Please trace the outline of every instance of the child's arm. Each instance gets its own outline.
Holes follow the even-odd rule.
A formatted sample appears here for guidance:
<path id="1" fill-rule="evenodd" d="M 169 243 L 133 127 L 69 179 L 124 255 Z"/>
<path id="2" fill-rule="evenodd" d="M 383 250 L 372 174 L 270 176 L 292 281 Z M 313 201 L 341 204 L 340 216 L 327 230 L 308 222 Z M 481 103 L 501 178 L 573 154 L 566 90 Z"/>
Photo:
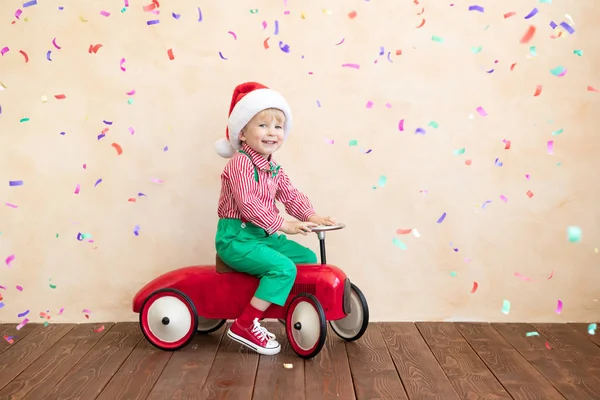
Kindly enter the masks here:
<path id="1" fill-rule="evenodd" d="M 288 214 L 304 222 L 309 221 L 310 217 L 316 214 L 314 209 L 308 197 L 293 186 L 289 178 L 282 168 L 280 168 L 279 173 L 280 176 L 275 198 L 283 203 Z"/>
<path id="2" fill-rule="evenodd" d="M 254 167 L 250 160 L 246 157 L 237 157 L 232 160 L 227 172 L 227 178 L 229 179 L 234 199 L 243 217 L 248 221 L 264 229 L 269 235 L 281 229 L 285 219 L 277 213 L 271 212 L 267 209 L 267 205 L 261 200 L 260 192 L 261 188 L 254 178 Z"/>

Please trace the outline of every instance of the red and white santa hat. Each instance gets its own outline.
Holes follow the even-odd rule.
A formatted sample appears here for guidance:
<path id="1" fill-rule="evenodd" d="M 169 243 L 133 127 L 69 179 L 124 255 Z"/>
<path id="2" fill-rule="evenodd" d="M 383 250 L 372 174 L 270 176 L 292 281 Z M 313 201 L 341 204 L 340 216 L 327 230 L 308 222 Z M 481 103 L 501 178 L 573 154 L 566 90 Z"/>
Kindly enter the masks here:
<path id="1" fill-rule="evenodd" d="M 284 97 L 279 93 L 257 82 L 248 82 L 238 85 L 234 90 L 230 107 L 228 125 L 226 131 L 226 138 L 218 140 L 215 144 L 216 153 L 225 158 L 229 158 L 233 156 L 237 150 L 241 149 L 242 145 L 239 139 L 239 133 L 254 116 L 261 111 L 270 108 L 275 108 L 280 110 L 285 114 L 284 133 L 284 139 L 287 138 L 292 126 L 292 116 L 290 107 Z"/>

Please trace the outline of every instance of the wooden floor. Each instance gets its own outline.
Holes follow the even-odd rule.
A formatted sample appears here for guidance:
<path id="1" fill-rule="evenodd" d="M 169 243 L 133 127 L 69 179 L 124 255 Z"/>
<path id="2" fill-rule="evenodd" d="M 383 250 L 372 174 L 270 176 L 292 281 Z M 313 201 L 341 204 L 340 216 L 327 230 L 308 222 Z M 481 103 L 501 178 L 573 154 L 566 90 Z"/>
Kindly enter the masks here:
<path id="1" fill-rule="evenodd" d="M 143 338 L 138 323 L 71 324 L 27 325 L 18 332 L 14 323 L 0 327 L 0 399 L 109 399 L 235 399 L 308 399 L 521 399 L 600 399 L 600 331 L 595 335 L 588 334 L 586 324 L 394 323 L 373 323 L 359 341 L 347 344 L 329 330 L 326 346 L 316 358 L 306 361 L 295 356 L 285 338 L 283 325 L 274 321 L 266 324 L 282 341 L 282 352 L 276 356 L 260 356 L 229 340 L 224 333 L 227 325 L 211 335 L 199 335 L 184 349 L 172 353 L 155 349 Z M 283 363 L 293 364 L 293 368 L 284 368 Z"/>

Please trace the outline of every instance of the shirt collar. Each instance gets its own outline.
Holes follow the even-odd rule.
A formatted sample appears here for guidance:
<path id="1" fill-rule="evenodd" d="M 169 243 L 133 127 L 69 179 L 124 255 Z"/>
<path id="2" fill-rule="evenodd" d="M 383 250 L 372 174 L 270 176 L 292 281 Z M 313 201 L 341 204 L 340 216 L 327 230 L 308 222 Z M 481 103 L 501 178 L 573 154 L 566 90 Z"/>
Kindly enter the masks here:
<path id="1" fill-rule="evenodd" d="M 271 154 L 268 160 L 263 157 L 262 155 L 251 148 L 244 142 L 242 145 L 242 150 L 247 153 L 250 157 L 252 161 L 258 168 L 262 170 L 266 170 L 270 169 L 270 163 L 268 162 L 273 162 L 273 164 L 277 164 L 273 158 Z"/>

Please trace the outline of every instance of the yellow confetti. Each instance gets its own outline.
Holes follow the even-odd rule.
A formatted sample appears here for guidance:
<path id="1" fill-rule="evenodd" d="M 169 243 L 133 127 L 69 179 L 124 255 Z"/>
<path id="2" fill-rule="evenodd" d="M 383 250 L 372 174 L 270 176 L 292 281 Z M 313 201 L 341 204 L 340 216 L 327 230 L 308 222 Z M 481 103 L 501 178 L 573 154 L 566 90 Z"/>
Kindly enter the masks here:
<path id="1" fill-rule="evenodd" d="M 289 364 L 285 363 L 283 364 L 284 368 L 288 369 L 292 369 L 293 368 L 293 364 Z"/>
<path id="2" fill-rule="evenodd" d="M 84 19 L 80 14 L 79 18 L 81 22 L 88 22 L 88 20 Z"/>
<path id="3" fill-rule="evenodd" d="M 322 10 L 324 14 L 330 14 L 328 15 L 332 14 L 332 11 L 331 10 L 323 9 Z"/>
<path id="4" fill-rule="evenodd" d="M 1 90 L 7 89 L 7 86 L 4 85 L 2 81 L 0 81 L 0 85 L 2 88 Z"/>
<path id="5" fill-rule="evenodd" d="M 302 19 L 306 19 L 306 16 L 304 12 L 302 14 L 301 12 L 301 17 Z"/>
<path id="6" fill-rule="evenodd" d="M 48 100 L 47 96 L 43 95 L 42 97 L 41 95 L 41 99 L 42 103 L 44 103 L 48 101 Z"/>

